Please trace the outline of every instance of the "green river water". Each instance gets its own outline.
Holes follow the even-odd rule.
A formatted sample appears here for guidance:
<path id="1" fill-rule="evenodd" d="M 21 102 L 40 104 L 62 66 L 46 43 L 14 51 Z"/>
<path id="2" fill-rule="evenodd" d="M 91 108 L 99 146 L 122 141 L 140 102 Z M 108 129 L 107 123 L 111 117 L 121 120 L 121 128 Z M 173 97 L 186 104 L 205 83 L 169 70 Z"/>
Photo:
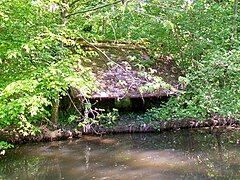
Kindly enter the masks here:
<path id="1" fill-rule="evenodd" d="M 91 179 L 108 180 L 129 180 L 133 179 L 140 180 L 161 180 L 187 179 L 191 180 L 196 179 L 240 179 L 240 137 L 239 132 L 227 133 L 212 132 L 205 130 L 183 130 L 179 131 L 171 131 L 159 133 L 131 134 L 120 134 L 108 135 L 101 137 L 96 137 L 86 136 L 80 139 L 34 144 L 27 144 L 19 146 L 9 152 L 6 157 L 0 158 L 0 180 L 5 179 L 13 179 L 30 180 L 34 179 L 45 180 L 61 179 L 74 180 L 86 180 Z"/>

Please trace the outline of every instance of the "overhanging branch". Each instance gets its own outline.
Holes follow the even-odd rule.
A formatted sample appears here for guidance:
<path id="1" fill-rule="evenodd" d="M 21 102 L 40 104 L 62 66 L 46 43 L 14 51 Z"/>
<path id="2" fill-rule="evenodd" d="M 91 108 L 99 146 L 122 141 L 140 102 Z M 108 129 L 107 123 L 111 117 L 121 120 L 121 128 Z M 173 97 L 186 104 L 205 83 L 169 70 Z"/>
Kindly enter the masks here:
<path id="1" fill-rule="evenodd" d="M 69 7 L 73 7 L 73 5 L 82 0 L 76 0 L 72 2 L 69 6 Z"/>
<path id="2" fill-rule="evenodd" d="M 82 11 L 75 12 L 67 15 L 66 18 L 68 18 L 74 15 L 79 14 L 85 13 L 97 10 L 105 7 L 120 3 L 121 1 L 122 3 L 122 0 L 118 0 L 115 2 L 111 3 L 100 6 L 90 9 L 89 9 Z"/>

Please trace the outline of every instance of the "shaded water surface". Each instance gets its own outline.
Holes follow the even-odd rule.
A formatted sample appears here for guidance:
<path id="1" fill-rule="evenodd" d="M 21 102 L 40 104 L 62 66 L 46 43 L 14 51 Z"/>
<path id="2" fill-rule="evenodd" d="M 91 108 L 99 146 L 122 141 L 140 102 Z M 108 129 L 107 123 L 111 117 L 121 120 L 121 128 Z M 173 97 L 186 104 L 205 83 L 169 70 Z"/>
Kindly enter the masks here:
<path id="1" fill-rule="evenodd" d="M 240 154 L 239 133 L 212 133 L 206 131 L 184 130 L 184 131 L 143 134 L 130 134 L 108 135 L 100 138 L 87 136 L 78 140 L 44 143 L 31 145 L 29 144 L 20 146 L 13 150 L 4 158 L 0 159 L 0 179 L 38 179 L 42 180 L 49 179 L 86 179 L 117 180 L 144 179 L 148 180 L 155 179 L 161 180 L 182 179 L 240 179 Z"/>

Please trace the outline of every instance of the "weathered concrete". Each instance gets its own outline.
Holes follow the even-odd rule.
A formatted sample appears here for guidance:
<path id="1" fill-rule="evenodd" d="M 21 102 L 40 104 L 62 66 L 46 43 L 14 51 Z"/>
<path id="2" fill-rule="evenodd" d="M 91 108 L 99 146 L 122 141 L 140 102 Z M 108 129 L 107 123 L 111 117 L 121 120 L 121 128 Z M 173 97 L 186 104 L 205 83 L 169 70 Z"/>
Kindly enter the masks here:
<path id="1" fill-rule="evenodd" d="M 179 88 L 178 79 L 180 74 L 175 64 L 171 55 L 166 56 L 160 55 L 151 56 L 151 51 L 141 47 L 142 46 L 123 43 L 106 43 L 102 42 L 100 43 L 96 43 L 92 45 L 84 43 L 82 45 L 88 52 L 92 51 L 95 56 L 87 57 L 92 61 L 83 63 L 83 65 L 88 67 L 92 73 L 92 77 L 96 83 L 97 89 L 99 90 L 92 91 L 90 97 L 93 98 L 113 98 L 117 99 L 128 98 L 160 97 L 173 95 L 179 93 L 178 86 Z M 82 94 L 74 94 L 78 97 L 82 97 Z"/>

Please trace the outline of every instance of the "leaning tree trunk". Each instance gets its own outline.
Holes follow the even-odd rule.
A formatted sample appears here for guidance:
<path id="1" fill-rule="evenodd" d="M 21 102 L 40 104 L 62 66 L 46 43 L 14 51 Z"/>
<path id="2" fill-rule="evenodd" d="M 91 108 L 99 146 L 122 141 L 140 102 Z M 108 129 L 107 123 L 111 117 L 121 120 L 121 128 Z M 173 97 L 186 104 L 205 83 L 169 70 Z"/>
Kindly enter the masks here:
<path id="1" fill-rule="evenodd" d="M 51 117 L 51 121 L 55 127 L 58 123 L 59 115 L 59 102 L 60 102 L 59 98 L 59 94 L 57 94 L 52 101 Z M 67 2 L 66 0 L 62 0 L 62 3 L 59 3 L 62 5 L 61 8 L 60 14 L 61 20 L 59 24 L 63 26 L 65 26 L 66 20 L 67 9 L 66 8 Z M 62 41 L 60 41 L 60 47 L 63 48 L 64 46 Z"/>

